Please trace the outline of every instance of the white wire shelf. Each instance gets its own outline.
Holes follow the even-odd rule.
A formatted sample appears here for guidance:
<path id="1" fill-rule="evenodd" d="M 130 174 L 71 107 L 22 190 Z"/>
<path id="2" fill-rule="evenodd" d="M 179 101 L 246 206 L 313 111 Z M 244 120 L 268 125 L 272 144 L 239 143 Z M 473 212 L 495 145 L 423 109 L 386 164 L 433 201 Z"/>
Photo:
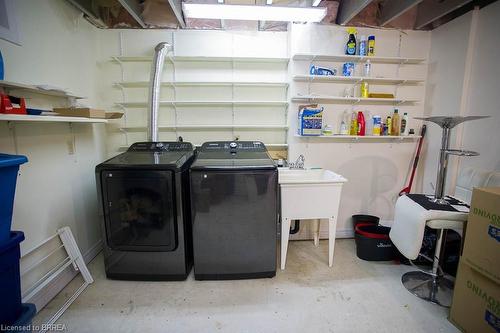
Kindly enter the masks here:
<path id="1" fill-rule="evenodd" d="M 105 123 L 109 122 L 105 119 L 93 118 L 78 117 L 56 116 L 48 116 L 40 115 L 36 116 L 32 115 L 3 114 L 2 114 L 0 114 L 0 121 L 8 121 L 31 122 L 56 122 L 79 123 Z"/>
<path id="2" fill-rule="evenodd" d="M 313 82 L 342 83 L 356 83 L 367 82 L 377 84 L 386 84 L 403 85 L 403 84 L 414 85 L 425 81 L 422 79 L 415 79 L 393 78 L 372 77 L 350 76 L 343 76 L 309 75 L 296 75 L 293 77 L 294 81 L 307 82 Z"/>
<path id="3" fill-rule="evenodd" d="M 409 99 L 387 98 L 373 98 L 351 97 L 346 97 L 323 95 L 300 95 L 292 97 L 292 102 L 314 102 L 314 101 L 333 104 L 337 103 L 358 104 L 400 104 L 417 103 L 420 101 L 416 99 Z"/>
<path id="4" fill-rule="evenodd" d="M 373 141 L 393 141 L 414 140 L 422 137 L 418 135 L 398 136 L 375 136 L 371 135 L 367 136 L 343 135 L 330 135 L 310 136 L 306 136 L 295 134 L 294 136 L 299 138 L 326 139 L 335 141 L 336 140 L 340 141 L 343 140 L 347 140 L 356 141 L 360 140 Z"/>
<path id="5" fill-rule="evenodd" d="M 235 82 L 231 81 L 219 82 L 175 82 L 162 82 L 161 85 L 163 87 L 183 87 L 210 86 L 214 87 L 225 86 L 229 87 L 236 86 L 263 87 L 281 87 L 286 88 L 289 84 L 286 82 Z M 151 85 L 149 81 L 125 81 L 123 82 L 117 82 L 113 85 L 120 88 L 147 88 Z"/>
<path id="6" fill-rule="evenodd" d="M 365 56 L 353 55 L 325 55 L 313 54 L 297 53 L 292 58 L 293 60 L 304 61 L 315 61 L 338 62 L 365 62 L 368 60 L 373 63 L 400 64 L 422 64 L 427 60 L 424 58 L 396 57 Z"/>
<path id="7" fill-rule="evenodd" d="M 158 129 L 161 130 L 196 130 L 218 130 L 231 129 L 254 130 L 267 130 L 278 129 L 285 130 L 289 127 L 285 125 L 236 125 L 219 125 L 201 124 L 199 125 L 181 125 L 159 126 Z M 119 129 L 121 130 L 131 132 L 139 132 L 144 131 L 148 128 L 145 126 L 126 126 Z"/>
<path id="8" fill-rule="evenodd" d="M 174 62 L 237 62 L 260 63 L 279 63 L 288 64 L 290 58 L 278 57 L 271 57 L 267 58 L 261 57 L 236 57 L 226 56 L 222 57 L 200 56 L 166 56 L 165 61 L 173 63 Z M 111 58 L 113 62 L 152 62 L 153 56 L 116 56 Z"/>
<path id="9" fill-rule="evenodd" d="M 287 106 L 289 102 L 285 101 L 160 101 L 160 106 L 173 106 L 194 105 L 205 106 L 223 105 L 233 106 L 244 105 L 267 106 Z M 149 104 L 146 102 L 124 102 L 120 103 L 115 103 L 115 105 L 126 108 L 138 108 L 145 107 Z"/>
<path id="10" fill-rule="evenodd" d="M 9 92 L 9 93 L 18 97 L 23 97 L 22 92 L 27 92 L 32 93 L 49 96 L 65 98 L 83 99 L 85 97 L 78 96 L 71 94 L 66 93 L 62 91 L 42 89 L 36 86 L 32 85 L 18 83 L 4 80 L 0 80 L 0 88 L 1 88 Z"/>

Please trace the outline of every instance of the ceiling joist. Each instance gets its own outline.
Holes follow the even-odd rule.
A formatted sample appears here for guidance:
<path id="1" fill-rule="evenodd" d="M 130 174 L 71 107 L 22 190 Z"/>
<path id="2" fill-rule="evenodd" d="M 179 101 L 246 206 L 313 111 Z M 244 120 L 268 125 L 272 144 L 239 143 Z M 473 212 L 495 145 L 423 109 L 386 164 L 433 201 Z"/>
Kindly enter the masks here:
<path id="1" fill-rule="evenodd" d="M 337 17 L 337 24 L 346 25 L 350 21 L 360 12 L 374 0 L 343 0 L 340 5 L 339 10 Z"/>
<path id="2" fill-rule="evenodd" d="M 421 29 L 436 20 L 458 9 L 473 0 L 448 0 L 444 1 L 440 0 L 425 0 L 418 5 L 418 9 L 416 21 L 415 25 L 415 29 Z"/>
<path id="3" fill-rule="evenodd" d="M 186 24 L 182 13 L 182 0 L 168 0 L 168 2 L 175 16 L 176 17 L 180 27 L 182 28 L 186 28 Z"/>
<path id="4" fill-rule="evenodd" d="M 137 0 L 118 0 L 118 1 L 122 6 L 136 21 L 142 28 L 147 28 L 147 26 L 143 20 L 141 16 L 141 8 Z"/>
<path id="5" fill-rule="evenodd" d="M 379 18 L 379 22 L 380 26 L 384 26 L 404 13 L 415 6 L 422 2 L 424 0 L 385 0 L 382 5 Z"/>

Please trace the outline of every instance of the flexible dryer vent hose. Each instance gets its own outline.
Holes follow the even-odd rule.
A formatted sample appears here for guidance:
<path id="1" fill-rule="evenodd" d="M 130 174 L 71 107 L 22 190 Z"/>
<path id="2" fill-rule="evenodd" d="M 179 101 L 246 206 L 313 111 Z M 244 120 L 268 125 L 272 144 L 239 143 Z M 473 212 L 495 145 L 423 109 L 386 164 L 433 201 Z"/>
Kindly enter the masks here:
<path id="1" fill-rule="evenodd" d="M 149 97 L 148 128 L 148 139 L 152 142 L 158 142 L 158 119 L 159 103 L 161 83 L 163 67 L 165 57 L 168 52 L 171 45 L 165 42 L 161 42 L 155 48 L 155 52 L 151 68 L 150 84 L 149 91 Z"/>

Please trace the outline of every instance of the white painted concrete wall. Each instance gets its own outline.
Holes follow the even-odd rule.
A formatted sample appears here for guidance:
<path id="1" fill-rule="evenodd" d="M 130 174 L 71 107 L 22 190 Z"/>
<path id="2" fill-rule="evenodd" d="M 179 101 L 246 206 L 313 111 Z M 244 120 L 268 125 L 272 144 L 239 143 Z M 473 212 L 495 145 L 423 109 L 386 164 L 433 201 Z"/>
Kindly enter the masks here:
<path id="1" fill-rule="evenodd" d="M 500 90 L 500 7 L 500 3 L 496 2 L 479 10 L 474 51 L 472 61 L 468 102 L 466 106 L 466 115 L 490 115 L 489 119 L 472 122 L 464 126 L 462 144 L 464 149 L 474 150 L 480 152 L 482 156 L 475 158 L 464 158 L 460 164 L 460 170 L 464 167 L 472 167 L 487 170 L 500 170 L 500 150 L 498 146 L 500 142 L 500 105 L 498 101 Z"/>
<path id="2" fill-rule="evenodd" d="M 97 201 L 93 167 L 105 158 L 106 131 L 104 125 L 74 124 L 72 128 L 66 123 L 11 123 L 10 129 L 6 122 L 0 122 L 0 152 L 26 155 L 30 161 L 22 166 L 18 179 L 12 229 L 24 231 L 26 239 L 21 245 L 22 251 L 28 250 L 56 232 L 59 227 L 70 226 L 83 253 L 98 247 L 100 240 L 100 222 L 97 212 Z M 50 0 L 42 1 L 20 0 L 15 2 L 22 47 L 0 40 L 0 48 L 4 59 L 6 80 L 32 84 L 47 84 L 64 88 L 88 98 L 82 102 L 94 106 L 99 106 L 95 84 L 98 78 L 96 65 L 97 43 L 97 29 L 84 20 L 76 10 L 64 0 Z M 27 102 L 29 106 L 49 108 L 53 105 L 65 105 L 65 100 L 40 98 L 33 95 Z M 70 154 L 68 145 L 74 146 L 75 154 Z"/>
<path id="3" fill-rule="evenodd" d="M 107 109 L 116 109 L 115 102 L 148 102 L 147 88 L 127 88 L 122 91 L 113 84 L 123 81 L 149 81 L 151 63 L 135 63 L 125 62 L 122 67 L 110 61 L 112 56 L 153 56 L 154 48 L 159 42 L 167 41 L 174 44 L 173 54 L 177 56 L 250 57 L 287 57 L 288 33 L 284 32 L 233 31 L 149 30 L 108 30 L 99 32 L 99 42 L 101 46 L 99 57 L 99 95 Z M 190 105 L 177 107 L 161 106 L 159 113 L 159 126 L 186 125 L 281 125 L 286 126 L 286 106 L 263 106 L 249 105 L 233 107 L 229 105 L 199 106 Z M 170 63 L 166 62 L 163 73 L 163 81 L 208 82 L 212 81 L 225 82 L 241 81 L 256 82 L 288 82 L 287 63 L 208 62 L 198 61 L 195 62 L 176 62 L 175 67 Z M 224 86 L 202 87 L 182 87 L 175 88 L 161 87 L 161 100 L 244 101 L 287 101 L 287 87 L 236 87 Z M 233 140 L 236 136 L 243 140 L 259 139 L 267 143 L 286 143 L 286 129 L 260 130 L 198 129 L 194 130 L 164 131 L 160 129 L 159 136 L 160 140 L 176 140 L 176 135 L 181 135 L 185 140 L 198 144 L 212 140 Z M 147 107 L 124 109 L 125 117 L 108 127 L 108 150 L 110 155 L 116 154 L 119 147 L 126 147 L 134 142 L 146 140 L 146 130 L 124 132 L 119 130 L 120 127 L 128 127 L 147 126 Z"/>
<path id="4" fill-rule="evenodd" d="M 471 18 L 470 12 L 434 30 L 431 35 L 431 48 L 429 58 L 429 71 L 426 90 L 427 94 L 425 109 L 425 116 L 440 115 L 449 116 L 458 115 L 460 111 L 460 105 L 464 81 L 465 68 Z M 432 123 L 427 123 L 427 135 L 423 148 L 424 152 L 421 165 L 423 170 L 423 189 L 425 193 L 434 193 L 434 187 L 436 183 L 436 178 L 439 152 L 441 144 L 442 131 L 440 127 Z M 454 130 L 452 142 L 456 139 Z"/>
<path id="5" fill-rule="evenodd" d="M 496 2 L 483 8 L 477 12 L 477 26 L 473 27 L 473 13 L 471 12 L 440 27 L 432 32 L 428 88 L 428 103 L 426 110 L 428 115 L 490 115 L 490 119 L 468 122 L 456 127 L 453 133 L 451 147 L 459 149 L 475 150 L 480 153 L 479 157 L 450 158 L 450 169 L 447 180 L 447 193 L 453 193 L 456 176 L 465 166 L 487 171 L 500 170 L 500 151 L 497 146 L 500 141 L 500 111 L 497 100 L 500 89 L 500 67 L 497 62 L 500 57 L 499 41 L 500 21 L 500 3 Z M 435 184 L 438 154 L 440 143 L 441 133 L 437 125 L 429 125 L 430 133 L 425 163 L 424 188 L 428 193 L 433 191 L 430 183 Z M 470 53 L 470 73 L 466 72 L 468 50 Z"/>
<path id="6" fill-rule="evenodd" d="M 417 141 L 391 142 L 384 141 L 366 142 L 334 141 L 329 139 L 307 138 L 294 137 L 297 127 L 296 117 L 299 103 L 293 103 L 290 108 L 289 117 L 290 129 L 288 138 L 290 159 L 294 160 L 300 154 L 304 154 L 306 161 L 306 167 L 322 167 L 341 174 L 350 180 L 344 186 L 341 202 L 337 232 L 337 237 L 352 237 L 353 230 L 350 217 L 354 214 L 369 214 L 378 216 L 386 223 L 390 223 L 398 193 L 406 184 L 409 170 L 416 147 Z M 291 55 L 296 53 L 329 54 L 343 54 L 347 35 L 344 27 L 313 25 L 293 25 L 291 32 Z M 430 46 L 430 32 L 384 30 L 376 29 L 358 29 L 358 35 L 376 35 L 376 55 L 382 56 L 427 58 Z M 393 93 L 399 98 L 419 98 L 422 102 L 415 105 L 399 105 L 400 114 L 408 112 L 410 119 L 409 125 L 419 134 L 421 123 L 410 118 L 424 114 L 425 85 L 396 87 L 389 85 L 378 85 L 372 84 L 369 91 Z M 371 115 L 392 116 L 394 105 L 371 105 L 319 104 L 325 108 L 323 123 L 333 125 L 334 132 L 338 133 L 344 111 L 369 111 Z M 426 65 L 399 65 L 372 64 L 372 76 L 414 78 L 426 79 L 427 71 Z M 317 83 L 310 86 L 311 94 L 342 96 L 347 84 Z M 304 61 L 293 61 L 290 66 L 291 75 L 308 73 L 310 62 Z M 307 94 L 308 89 L 307 83 L 293 82 L 290 95 Z M 311 238 L 310 224 L 303 223 L 304 229 L 293 238 Z M 319 61 L 315 65 L 337 68 L 341 76 L 343 63 L 331 63 Z M 327 237 L 327 223 L 323 222 L 320 230 L 322 237 Z M 419 190 L 420 186 L 418 176 L 412 189 Z M 356 69 L 356 74 L 361 76 L 362 68 L 359 64 Z"/>

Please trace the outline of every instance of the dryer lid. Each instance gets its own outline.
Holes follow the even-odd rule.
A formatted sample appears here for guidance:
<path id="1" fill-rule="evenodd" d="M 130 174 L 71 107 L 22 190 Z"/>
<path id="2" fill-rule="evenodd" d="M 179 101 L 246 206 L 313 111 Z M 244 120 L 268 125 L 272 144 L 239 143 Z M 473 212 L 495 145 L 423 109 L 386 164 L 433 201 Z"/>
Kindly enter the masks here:
<path id="1" fill-rule="evenodd" d="M 191 158 L 194 154 L 193 145 L 188 142 L 140 142 L 132 144 L 127 151 L 100 164 L 98 167 L 111 167 L 115 168 L 128 167 L 146 167 L 167 169 L 180 169 L 188 162 L 192 160 Z"/>

